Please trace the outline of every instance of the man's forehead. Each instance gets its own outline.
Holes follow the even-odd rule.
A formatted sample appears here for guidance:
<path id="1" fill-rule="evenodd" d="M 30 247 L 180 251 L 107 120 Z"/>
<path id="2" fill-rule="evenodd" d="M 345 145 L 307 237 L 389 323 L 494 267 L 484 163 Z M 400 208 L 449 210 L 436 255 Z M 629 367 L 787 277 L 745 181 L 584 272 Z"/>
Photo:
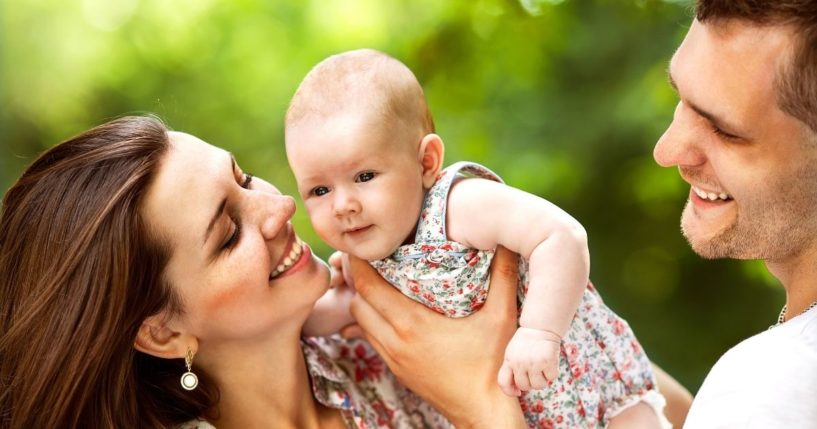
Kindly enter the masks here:
<path id="1" fill-rule="evenodd" d="M 774 81 L 781 62 L 786 59 L 785 53 L 790 43 L 789 33 L 783 29 L 767 26 L 760 26 L 742 21 L 709 23 L 704 24 L 695 20 L 686 37 L 670 61 L 669 72 L 670 78 L 684 97 L 690 97 L 701 103 L 736 107 L 770 97 L 774 100 Z"/>

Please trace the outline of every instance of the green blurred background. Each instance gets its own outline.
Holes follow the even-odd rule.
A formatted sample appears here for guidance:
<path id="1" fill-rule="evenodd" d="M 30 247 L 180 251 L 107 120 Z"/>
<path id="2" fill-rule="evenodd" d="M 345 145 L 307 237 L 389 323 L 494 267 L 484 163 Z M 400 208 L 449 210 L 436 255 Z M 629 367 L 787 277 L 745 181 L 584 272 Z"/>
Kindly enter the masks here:
<path id="1" fill-rule="evenodd" d="M 6 190 L 38 152 L 87 128 L 126 113 L 156 112 L 172 127 L 233 151 L 243 168 L 271 181 L 287 193 L 296 192 L 282 148 L 282 120 L 289 98 L 311 66 L 332 53 L 366 46 L 390 53 L 412 68 L 425 88 L 440 133 L 447 143 L 447 162 L 466 159 L 484 163 L 502 175 L 509 184 L 547 198 L 573 214 L 589 231 L 592 260 L 592 277 L 608 304 L 630 322 L 651 358 L 695 392 L 717 358 L 739 340 L 764 329 L 774 320 L 784 300 L 782 290 L 759 262 L 705 261 L 692 254 L 679 231 L 679 216 L 689 190 L 673 169 L 658 168 L 651 156 L 653 144 L 668 124 L 677 98 L 666 81 L 667 63 L 692 18 L 691 5 L 688 1 L 634 0 L 311 0 L 13 0 L 0 2 L 0 188 Z M 302 209 L 296 214 L 295 225 L 321 256 L 331 252 L 315 237 Z"/>

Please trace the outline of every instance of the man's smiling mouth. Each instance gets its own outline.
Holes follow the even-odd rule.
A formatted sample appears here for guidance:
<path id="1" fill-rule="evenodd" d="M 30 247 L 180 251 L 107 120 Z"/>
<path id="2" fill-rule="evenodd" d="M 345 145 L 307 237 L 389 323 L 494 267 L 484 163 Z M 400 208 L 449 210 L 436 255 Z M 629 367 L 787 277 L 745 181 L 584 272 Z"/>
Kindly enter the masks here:
<path id="1" fill-rule="evenodd" d="M 709 192 L 701 189 L 695 186 L 692 186 L 692 189 L 695 194 L 702 199 L 713 201 L 729 201 L 733 199 L 729 194 L 722 192 L 717 193 L 715 192 Z"/>

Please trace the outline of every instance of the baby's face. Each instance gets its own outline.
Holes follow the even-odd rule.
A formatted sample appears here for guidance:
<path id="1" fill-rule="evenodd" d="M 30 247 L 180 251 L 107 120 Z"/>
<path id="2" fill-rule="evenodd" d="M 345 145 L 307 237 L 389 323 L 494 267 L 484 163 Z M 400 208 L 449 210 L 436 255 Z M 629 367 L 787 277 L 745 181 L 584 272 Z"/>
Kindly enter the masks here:
<path id="1" fill-rule="evenodd" d="M 367 260 L 386 258 L 413 233 L 421 208 L 424 192 L 422 180 L 422 168 L 418 155 L 421 133 L 368 121 L 358 115 L 348 114 L 329 118 L 320 122 L 306 121 L 286 128 L 286 146 L 288 159 L 313 226 L 322 239 L 334 248 Z"/>

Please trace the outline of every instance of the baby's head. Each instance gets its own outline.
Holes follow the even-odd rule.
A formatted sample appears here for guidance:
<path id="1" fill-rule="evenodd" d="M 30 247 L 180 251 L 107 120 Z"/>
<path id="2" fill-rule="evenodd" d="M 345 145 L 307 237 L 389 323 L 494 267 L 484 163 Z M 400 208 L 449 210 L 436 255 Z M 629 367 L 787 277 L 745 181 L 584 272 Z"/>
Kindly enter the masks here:
<path id="1" fill-rule="evenodd" d="M 419 216 L 425 191 L 434 183 L 441 167 L 443 155 L 443 143 L 434 132 L 434 125 L 421 88 L 413 74 L 405 65 L 393 58 L 374 50 L 356 50 L 332 56 L 319 63 L 306 76 L 295 93 L 286 116 L 285 135 L 287 157 L 314 228 L 323 240 L 334 248 L 368 260 L 383 259 L 411 237 Z"/>

